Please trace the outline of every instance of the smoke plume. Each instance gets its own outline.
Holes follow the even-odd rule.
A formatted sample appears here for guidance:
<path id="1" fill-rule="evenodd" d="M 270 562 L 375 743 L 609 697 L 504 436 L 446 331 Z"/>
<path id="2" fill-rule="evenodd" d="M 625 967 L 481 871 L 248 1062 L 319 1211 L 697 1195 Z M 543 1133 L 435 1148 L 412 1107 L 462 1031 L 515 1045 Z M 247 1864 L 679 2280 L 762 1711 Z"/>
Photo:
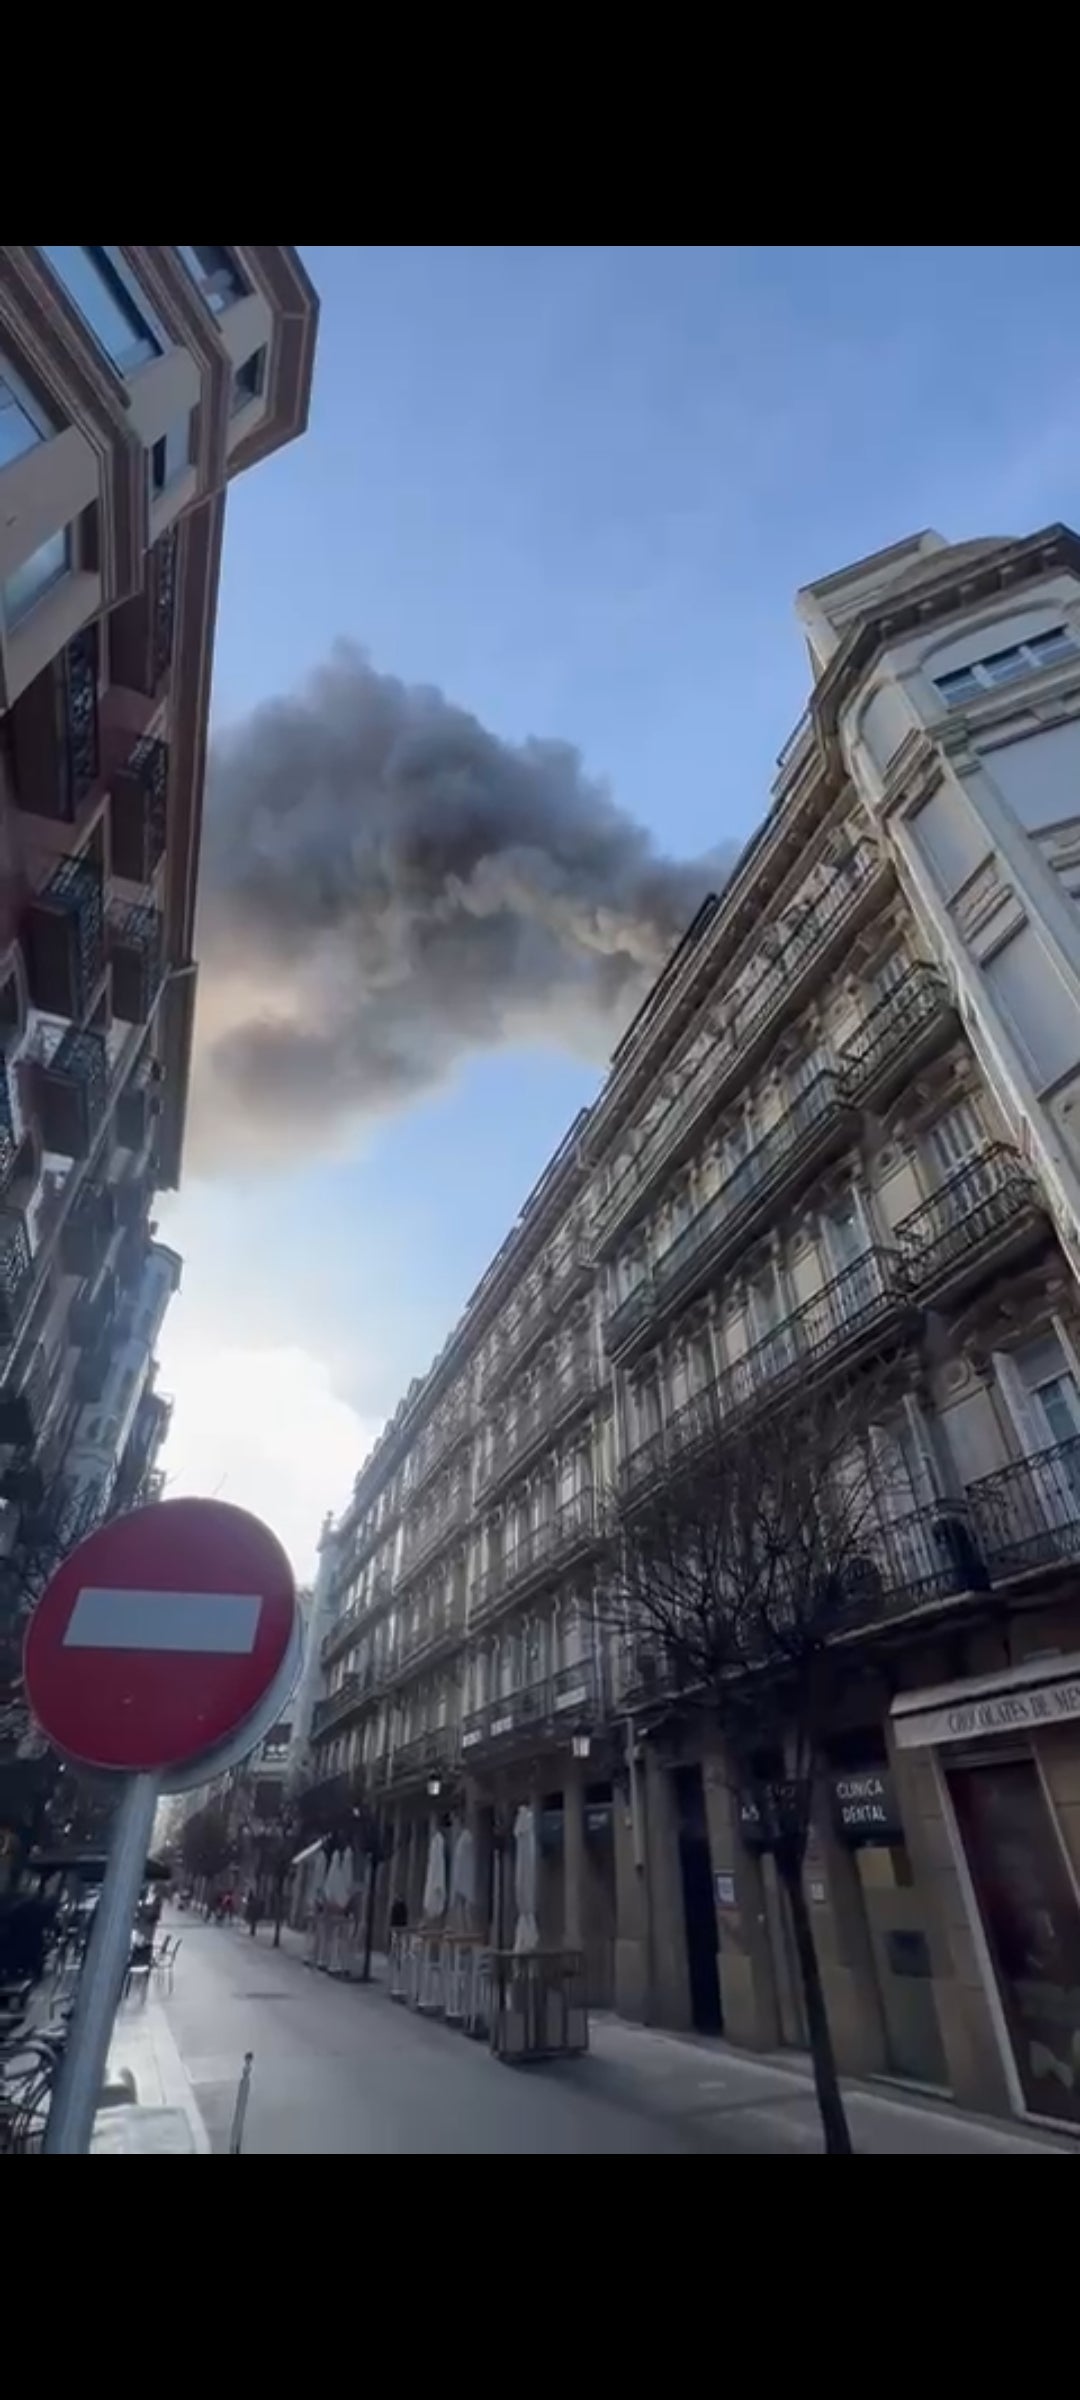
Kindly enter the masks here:
<path id="1" fill-rule="evenodd" d="M 199 1163 L 208 1168 L 241 1150 L 265 1159 L 294 1152 L 298 1132 L 329 1147 L 360 1118 L 397 1106 L 436 1084 L 465 1056 L 515 1037 L 553 1039 L 599 1060 L 626 1022 L 701 899 L 725 870 L 718 857 L 688 865 L 669 861 L 586 773 L 574 748 L 552 740 L 507 745 L 433 689 L 410 688 L 373 670 L 359 650 L 342 645 L 302 694 L 266 705 L 216 744 L 209 773 L 200 930 L 202 969 L 193 1140 Z"/>

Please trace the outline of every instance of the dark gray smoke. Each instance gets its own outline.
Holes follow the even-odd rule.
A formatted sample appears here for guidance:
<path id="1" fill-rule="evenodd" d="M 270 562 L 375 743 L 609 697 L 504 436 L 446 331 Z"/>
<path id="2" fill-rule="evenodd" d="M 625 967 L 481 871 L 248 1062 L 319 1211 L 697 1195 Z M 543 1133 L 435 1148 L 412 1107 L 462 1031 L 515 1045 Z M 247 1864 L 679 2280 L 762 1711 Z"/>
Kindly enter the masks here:
<path id="1" fill-rule="evenodd" d="M 293 1150 L 298 1127 L 330 1144 L 360 1117 L 398 1105 L 442 1080 L 464 1056 L 516 1037 L 554 1039 L 599 1058 L 622 1027 L 708 888 L 725 870 L 717 857 L 694 865 L 670 862 L 586 773 L 574 748 L 551 740 L 509 746 L 434 690 L 407 687 L 374 671 L 360 652 L 343 644 L 303 694 L 267 705 L 218 743 L 210 766 L 200 936 L 203 963 L 195 1139 L 202 1165 L 239 1146 L 260 1154 Z"/>

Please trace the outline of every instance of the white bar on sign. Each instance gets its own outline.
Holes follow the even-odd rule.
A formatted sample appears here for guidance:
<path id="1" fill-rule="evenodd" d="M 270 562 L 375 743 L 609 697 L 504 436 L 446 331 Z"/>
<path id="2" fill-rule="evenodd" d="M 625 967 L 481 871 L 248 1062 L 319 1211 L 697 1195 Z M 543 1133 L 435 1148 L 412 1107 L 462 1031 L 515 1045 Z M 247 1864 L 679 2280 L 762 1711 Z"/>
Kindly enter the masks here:
<path id="1" fill-rule="evenodd" d="M 262 1602 L 260 1595 L 83 1587 L 64 1634 L 64 1648 L 248 1655 L 254 1648 Z"/>

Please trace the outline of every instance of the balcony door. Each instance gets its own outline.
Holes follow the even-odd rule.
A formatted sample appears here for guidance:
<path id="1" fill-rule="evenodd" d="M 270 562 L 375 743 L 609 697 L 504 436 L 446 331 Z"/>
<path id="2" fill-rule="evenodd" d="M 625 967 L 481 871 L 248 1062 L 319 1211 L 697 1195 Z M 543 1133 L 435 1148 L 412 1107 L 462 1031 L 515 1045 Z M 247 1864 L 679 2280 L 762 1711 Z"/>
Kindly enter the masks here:
<path id="1" fill-rule="evenodd" d="M 875 1261 L 869 1254 L 872 1248 L 872 1233 L 865 1207 L 859 1194 L 852 1190 L 823 1216 L 822 1226 L 828 1263 L 834 1286 L 834 1300 L 837 1313 L 841 1320 L 860 1315 L 877 1295 L 879 1288 Z"/>
<path id="2" fill-rule="evenodd" d="M 1029 1462 L 1023 1506 L 1034 1507 L 1038 1519 L 1051 1527 L 1074 1526 L 1080 1513 L 1080 1383 L 1058 1336 L 1052 1332 L 997 1361 L 999 1379 Z"/>
<path id="3" fill-rule="evenodd" d="M 933 1168 L 942 1229 L 961 1224 L 978 1201 L 989 1198 L 993 1189 L 993 1169 L 979 1158 L 985 1147 L 985 1135 L 972 1105 L 962 1102 L 942 1116 L 927 1131 L 926 1142 L 928 1155 Z"/>

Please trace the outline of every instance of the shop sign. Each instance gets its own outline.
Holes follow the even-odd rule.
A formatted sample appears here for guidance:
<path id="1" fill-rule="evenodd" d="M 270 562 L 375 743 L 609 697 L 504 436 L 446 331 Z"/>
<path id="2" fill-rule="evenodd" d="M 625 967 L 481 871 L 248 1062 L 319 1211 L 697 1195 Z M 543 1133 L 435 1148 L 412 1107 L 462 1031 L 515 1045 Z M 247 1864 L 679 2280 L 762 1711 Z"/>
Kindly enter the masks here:
<path id="1" fill-rule="evenodd" d="M 736 1905 L 736 1878 L 733 1872 L 717 1872 L 715 1878 L 716 1900 L 721 1907 L 732 1907 Z"/>
<path id="2" fill-rule="evenodd" d="M 967 1697 L 957 1696 L 951 1703 L 895 1716 L 894 1730 L 898 1746 L 905 1749 L 968 1740 L 982 1735 L 1023 1731 L 1038 1731 L 1080 1718 L 1080 1674 L 1059 1681 L 1034 1684 L 1023 1688 Z"/>
<path id="3" fill-rule="evenodd" d="M 903 1830 L 892 1777 L 890 1770 L 876 1768 L 832 1777 L 830 1787 L 835 1821 L 842 1838 L 853 1844 L 902 1842 Z"/>

